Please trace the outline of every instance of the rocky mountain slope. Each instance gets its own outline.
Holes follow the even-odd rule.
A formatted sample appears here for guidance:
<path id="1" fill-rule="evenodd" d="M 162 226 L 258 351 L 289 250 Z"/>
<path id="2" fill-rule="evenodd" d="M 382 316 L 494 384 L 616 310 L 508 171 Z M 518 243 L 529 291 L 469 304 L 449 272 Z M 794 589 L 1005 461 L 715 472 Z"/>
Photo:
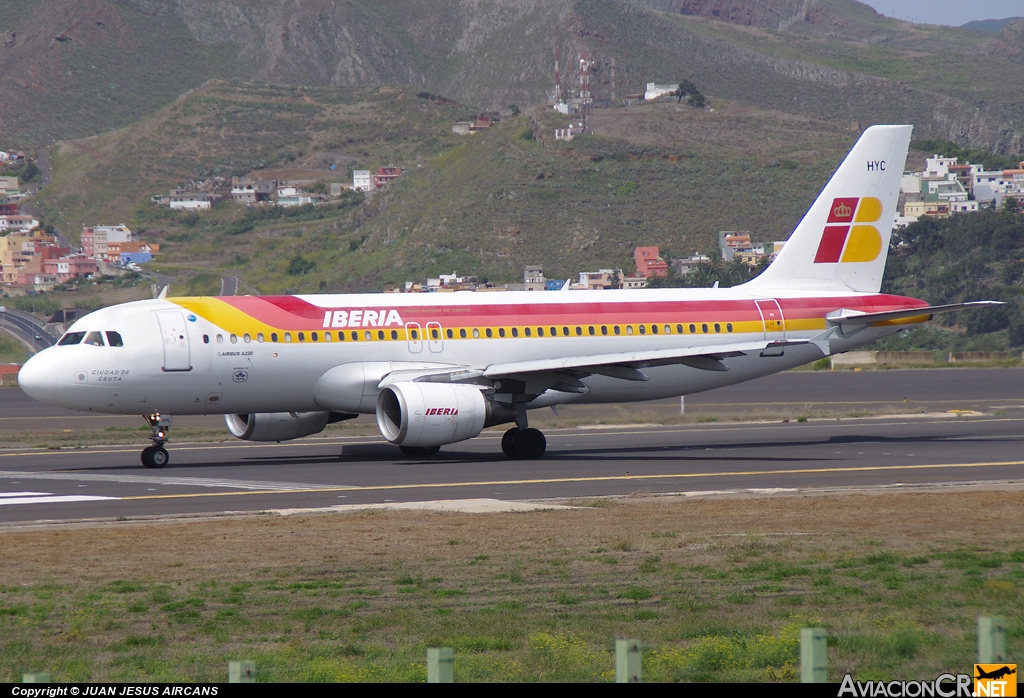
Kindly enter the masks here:
<path id="1" fill-rule="evenodd" d="M 611 97 L 614 61 L 616 97 L 640 90 L 644 82 L 694 81 L 705 94 L 744 101 L 760 107 L 865 122 L 913 122 L 922 136 L 943 137 L 968 145 L 1005 153 L 1024 151 L 1024 72 L 1018 69 L 1024 38 L 1014 24 L 995 37 L 986 32 L 914 25 L 885 18 L 855 0 L 429 0 L 305 0 L 287 3 L 257 0 L 0 0 L 0 88 L 10 97 L 0 102 L 0 142 L 41 143 L 93 134 L 130 123 L 170 102 L 175 96 L 212 78 L 237 77 L 279 84 L 337 86 L 403 84 L 481 107 L 540 103 L 551 92 L 552 52 L 558 46 L 563 58 L 563 83 L 571 82 L 571 65 L 582 48 L 594 55 L 594 93 Z"/>

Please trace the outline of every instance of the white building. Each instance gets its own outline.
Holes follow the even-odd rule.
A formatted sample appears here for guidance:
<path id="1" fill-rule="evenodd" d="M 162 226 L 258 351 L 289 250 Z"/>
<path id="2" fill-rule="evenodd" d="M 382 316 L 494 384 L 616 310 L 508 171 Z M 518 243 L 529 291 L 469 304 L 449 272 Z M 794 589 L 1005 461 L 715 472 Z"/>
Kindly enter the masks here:
<path id="1" fill-rule="evenodd" d="M 372 176 L 370 170 L 353 170 L 353 189 L 357 191 L 366 192 L 370 192 L 374 187 Z"/>
<path id="2" fill-rule="evenodd" d="M 7 234 L 13 232 L 26 232 L 39 226 L 39 221 L 31 216 L 18 214 L 11 214 L 7 215 L 0 215 L 0 234 Z"/>
<path id="3" fill-rule="evenodd" d="M 647 100 L 653 100 L 679 90 L 679 84 L 663 84 L 647 83 L 644 98 Z"/>
<path id="4" fill-rule="evenodd" d="M 171 209 L 186 210 L 197 210 L 210 209 L 214 198 L 213 194 L 209 192 L 189 191 L 184 191 L 176 190 L 171 192 L 169 199 L 169 205 Z"/>
<path id="5" fill-rule="evenodd" d="M 294 187 L 278 188 L 277 205 L 284 207 L 296 207 L 308 204 L 314 204 L 319 202 L 319 197 L 311 194 L 300 192 Z"/>
<path id="6" fill-rule="evenodd" d="M 949 173 L 949 168 L 957 163 L 957 157 L 942 157 L 937 154 L 930 158 L 926 159 L 926 166 L 922 176 L 926 178 L 945 179 Z"/>

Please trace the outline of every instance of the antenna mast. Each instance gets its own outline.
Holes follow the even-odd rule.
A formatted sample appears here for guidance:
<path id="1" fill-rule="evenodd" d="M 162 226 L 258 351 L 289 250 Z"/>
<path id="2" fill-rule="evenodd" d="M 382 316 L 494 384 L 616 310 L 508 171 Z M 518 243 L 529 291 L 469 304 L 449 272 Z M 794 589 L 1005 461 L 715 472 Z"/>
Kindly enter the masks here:
<path id="1" fill-rule="evenodd" d="M 580 108 L 582 119 L 584 133 L 588 133 L 590 128 L 589 121 L 589 113 L 592 102 L 592 95 L 590 89 L 590 70 L 593 64 L 589 50 L 581 50 L 579 62 L 580 100 Z"/>
<path id="2" fill-rule="evenodd" d="M 560 83 L 560 74 L 559 65 L 560 49 L 556 46 L 554 49 L 555 64 L 554 62 L 554 89 L 553 102 L 556 106 L 561 102 L 562 94 Z"/>

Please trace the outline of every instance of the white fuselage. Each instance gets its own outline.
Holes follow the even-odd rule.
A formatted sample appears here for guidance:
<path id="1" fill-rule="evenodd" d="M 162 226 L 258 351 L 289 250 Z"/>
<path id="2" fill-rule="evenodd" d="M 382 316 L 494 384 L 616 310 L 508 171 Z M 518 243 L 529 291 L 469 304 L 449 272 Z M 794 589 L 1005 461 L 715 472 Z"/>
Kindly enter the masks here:
<path id="1" fill-rule="evenodd" d="M 268 302 L 265 316 L 247 306 L 264 299 L 181 299 L 141 301 L 99 310 L 76 322 L 68 334 L 102 332 L 100 345 L 81 342 L 45 349 L 25 364 L 22 383 L 31 396 L 44 402 L 82 411 L 127 414 L 217 414 L 315 411 L 326 409 L 314 399 L 317 383 L 326 371 L 343 364 L 393 362 L 394 371 L 436 367 L 485 367 L 497 363 L 696 346 L 725 347 L 767 339 L 810 339 L 826 329 L 825 314 L 844 308 L 879 309 L 911 307 L 912 300 L 874 294 L 793 293 L 768 297 L 740 288 L 518 293 L 395 294 L 281 297 L 309 309 L 306 324 L 289 328 L 279 309 Z M 825 356 L 818 345 L 804 344 L 770 357 L 752 353 L 721 359 L 728 370 L 712 370 L 676 363 L 642 368 L 649 380 L 636 381 L 598 374 L 582 377 L 586 392 L 568 393 L 542 389 L 530 408 L 566 402 L 631 402 L 689 394 L 745 381 L 801 365 Z M 847 337 L 833 336 L 831 353 L 846 351 L 900 330 L 898 326 L 866 327 Z M 338 312 L 357 317 L 351 308 L 374 308 L 374 322 L 340 323 Z M 766 308 L 778 308 L 779 317 L 766 317 Z M 116 331 L 122 347 L 106 339 Z M 372 399 L 357 411 L 372 412 Z"/>

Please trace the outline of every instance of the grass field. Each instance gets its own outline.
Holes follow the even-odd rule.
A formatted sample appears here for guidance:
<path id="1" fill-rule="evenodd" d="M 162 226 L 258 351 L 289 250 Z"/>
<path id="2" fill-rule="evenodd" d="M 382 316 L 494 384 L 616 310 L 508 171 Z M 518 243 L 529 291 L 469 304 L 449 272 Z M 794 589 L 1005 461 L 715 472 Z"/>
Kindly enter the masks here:
<path id="1" fill-rule="evenodd" d="M 28 355 L 23 345 L 15 339 L 6 333 L 0 332 L 0 363 L 22 363 L 27 359 Z"/>
<path id="2" fill-rule="evenodd" d="M 830 681 L 852 671 L 857 679 L 933 678 L 942 671 L 966 672 L 973 662 L 975 617 L 980 613 L 1002 614 L 1009 620 L 1008 656 L 1024 651 L 1020 598 L 1024 577 L 1020 488 L 1005 491 L 962 491 L 802 497 L 594 500 L 573 502 L 579 508 L 511 514 L 480 514 L 377 511 L 327 515 L 263 516 L 191 522 L 115 522 L 99 525 L 0 531 L 3 564 L 0 568 L 0 681 L 13 681 L 24 671 L 51 671 L 56 680 L 222 681 L 228 660 L 254 659 L 261 681 L 424 681 L 427 646 L 454 646 L 458 681 L 611 681 L 614 640 L 629 636 L 643 640 L 646 681 L 794 681 L 798 674 L 798 628 L 820 624 L 830 632 Z"/>

